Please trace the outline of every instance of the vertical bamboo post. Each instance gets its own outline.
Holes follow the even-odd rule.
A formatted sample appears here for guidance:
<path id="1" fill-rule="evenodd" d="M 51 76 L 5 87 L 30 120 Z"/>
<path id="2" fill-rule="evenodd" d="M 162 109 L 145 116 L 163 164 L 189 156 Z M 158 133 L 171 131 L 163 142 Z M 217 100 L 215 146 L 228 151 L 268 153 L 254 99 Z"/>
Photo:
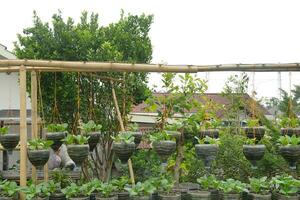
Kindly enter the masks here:
<path id="1" fill-rule="evenodd" d="M 20 184 L 21 188 L 26 186 L 27 178 L 27 119 L 26 96 L 26 69 L 24 65 L 22 65 L 21 64 L 19 73 L 20 89 Z M 20 197 L 21 200 L 25 200 L 25 194 L 21 192 Z"/>
<path id="2" fill-rule="evenodd" d="M 37 117 L 37 80 L 36 73 L 37 72 L 33 71 L 31 73 L 31 119 L 32 137 L 33 139 L 38 137 L 38 132 Z M 32 178 L 34 183 L 36 184 L 37 180 L 37 173 L 36 169 L 32 164 Z"/>

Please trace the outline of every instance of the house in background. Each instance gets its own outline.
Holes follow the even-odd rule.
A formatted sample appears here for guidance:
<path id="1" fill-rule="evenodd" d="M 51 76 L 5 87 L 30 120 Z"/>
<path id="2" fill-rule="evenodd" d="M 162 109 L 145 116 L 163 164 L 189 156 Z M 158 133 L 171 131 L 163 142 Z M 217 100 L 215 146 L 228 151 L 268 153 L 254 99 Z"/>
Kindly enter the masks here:
<path id="1" fill-rule="evenodd" d="M 157 121 L 157 112 L 149 112 L 147 109 L 148 105 L 144 102 L 140 104 L 135 106 L 134 106 L 132 110 L 129 115 L 130 122 L 135 123 L 137 123 L 142 131 L 152 129 Z M 211 101 L 216 103 L 217 104 L 225 107 L 225 109 L 230 107 L 232 103 L 230 101 L 227 97 L 224 96 L 220 93 L 206 93 L 203 95 L 195 95 L 195 100 L 196 98 L 199 102 L 206 103 L 203 101 Z M 240 117 L 241 121 L 244 121 L 250 118 L 251 118 L 251 113 L 252 113 L 251 109 L 249 105 L 247 105 L 243 108 L 241 108 L 240 113 Z M 272 116 L 268 111 L 268 110 L 261 105 L 257 103 L 257 107 L 258 111 L 264 114 L 268 119 L 272 118 Z M 217 115 L 224 123 L 228 123 L 225 118 L 225 114 L 224 111 L 220 110 L 217 114 Z M 244 94 L 243 100 L 244 98 L 245 102 L 247 101 L 256 101 L 247 94 Z M 154 93 L 153 96 L 159 96 L 166 95 L 168 94 L 162 93 Z M 183 117 L 179 114 L 175 114 L 174 119 L 182 118 Z M 190 114 L 196 113 L 196 109 L 192 109 Z"/>

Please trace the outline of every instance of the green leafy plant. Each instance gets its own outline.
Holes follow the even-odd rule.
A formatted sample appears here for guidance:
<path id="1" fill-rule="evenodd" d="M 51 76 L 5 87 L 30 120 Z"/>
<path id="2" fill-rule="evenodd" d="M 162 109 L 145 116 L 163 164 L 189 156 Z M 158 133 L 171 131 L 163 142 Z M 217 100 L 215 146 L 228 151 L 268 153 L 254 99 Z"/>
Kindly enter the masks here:
<path id="1" fill-rule="evenodd" d="M 111 183 L 117 190 L 118 191 L 123 191 L 125 187 L 125 186 L 129 184 L 129 178 L 126 176 L 121 176 L 121 177 L 117 179 L 113 179 L 111 182 Z"/>
<path id="2" fill-rule="evenodd" d="M 52 179 L 54 183 L 59 184 L 60 188 L 64 188 L 70 185 L 71 183 L 71 179 L 69 175 L 69 172 L 66 170 L 59 169 L 55 169 L 50 172 L 51 179 Z"/>
<path id="3" fill-rule="evenodd" d="M 102 125 L 98 124 L 97 124 L 92 120 L 91 120 L 86 123 L 81 123 L 83 124 L 79 127 L 84 133 L 97 132 L 101 131 Z"/>
<path id="4" fill-rule="evenodd" d="M 232 179 L 228 179 L 225 181 L 221 181 L 219 187 L 219 189 L 223 191 L 225 193 L 240 193 L 244 191 L 247 191 L 247 187 L 245 183 L 243 183 L 240 181 Z"/>
<path id="5" fill-rule="evenodd" d="M 172 138 L 172 136 L 168 134 L 164 131 L 160 131 L 162 132 L 158 132 L 152 133 L 149 137 L 149 138 L 151 142 L 158 141 L 170 140 L 174 140 L 174 138 Z"/>
<path id="6" fill-rule="evenodd" d="M 291 137 L 287 135 L 283 136 L 280 136 L 278 140 L 279 144 L 283 146 L 284 146 L 293 145 L 291 146 L 299 145 L 300 143 L 300 138 L 296 137 L 298 136 L 292 135 Z"/>
<path id="7" fill-rule="evenodd" d="M 69 198 L 82 196 L 84 195 L 82 189 L 80 188 L 82 187 L 75 184 L 76 183 L 71 183 L 70 185 L 63 189 L 62 188 L 62 192 L 67 196 L 65 197 Z"/>
<path id="8" fill-rule="evenodd" d="M 105 198 L 111 197 L 113 192 L 117 189 L 116 188 L 112 183 L 103 183 L 99 186 L 101 187 L 96 190 L 101 193 L 101 195 Z"/>
<path id="9" fill-rule="evenodd" d="M 8 134 L 9 128 L 8 126 L 2 126 L 4 127 L 0 127 L 0 135 L 4 135 Z"/>
<path id="10" fill-rule="evenodd" d="M 0 196 L 5 197 L 12 197 L 16 195 L 19 190 L 20 192 L 20 187 L 18 186 L 16 182 L 14 182 L 5 180 L 1 182 L 0 187 Z"/>
<path id="11" fill-rule="evenodd" d="M 53 143 L 53 141 L 41 139 L 40 138 L 36 138 L 36 139 L 29 140 L 28 142 L 28 146 L 30 150 L 42 150 L 50 148 L 50 147 Z"/>
<path id="12" fill-rule="evenodd" d="M 129 192 L 130 196 L 147 196 L 155 192 L 155 188 L 156 189 L 150 181 L 145 181 L 144 183 L 138 182 L 137 184 L 132 187 L 125 187 L 125 190 Z"/>
<path id="13" fill-rule="evenodd" d="M 291 117 L 293 118 L 286 117 L 282 117 L 279 123 L 280 127 L 283 128 L 295 128 L 299 126 L 299 122 L 298 118 Z"/>
<path id="14" fill-rule="evenodd" d="M 48 185 L 47 183 L 41 183 L 37 185 L 36 185 L 31 182 L 28 186 L 21 189 L 21 190 L 25 195 L 26 193 L 26 200 L 31 200 L 35 198 L 44 197 L 46 197 L 50 195 L 48 188 L 47 189 Z"/>
<path id="15" fill-rule="evenodd" d="M 259 119 L 251 119 L 247 120 L 247 126 L 253 128 L 254 127 L 258 127 L 259 125 Z"/>
<path id="16" fill-rule="evenodd" d="M 117 137 L 111 136 L 111 138 L 115 141 L 113 142 L 122 143 L 134 143 L 134 136 L 129 132 L 123 132 L 125 133 L 121 133 L 116 136 Z"/>
<path id="17" fill-rule="evenodd" d="M 159 187 L 156 189 L 160 192 L 169 194 L 169 192 L 170 194 L 174 186 L 174 181 L 168 180 L 170 179 L 162 178 L 161 178 L 159 182 Z"/>
<path id="18" fill-rule="evenodd" d="M 49 124 L 46 128 L 48 132 L 63 132 L 67 131 L 68 125 L 67 123 L 62 123 L 64 124 Z"/>
<path id="19" fill-rule="evenodd" d="M 208 136 L 205 137 L 201 139 L 196 136 L 194 138 L 197 140 L 199 144 L 211 144 L 220 145 L 220 140 L 217 138 L 212 138 Z"/>
<path id="20" fill-rule="evenodd" d="M 78 135 L 68 134 L 66 138 L 63 140 L 66 144 L 71 145 L 71 144 L 82 145 L 87 144 L 88 142 L 89 137 L 84 136 L 82 135 Z"/>
<path id="21" fill-rule="evenodd" d="M 139 129 L 139 125 L 136 123 L 131 123 L 127 125 L 127 129 L 128 131 L 137 132 Z"/>
<path id="22" fill-rule="evenodd" d="M 216 129 L 221 125 L 221 121 L 218 119 L 213 119 L 209 120 L 205 120 L 202 122 L 200 126 L 203 131 L 203 129 L 205 130 L 212 129 Z"/>
<path id="23" fill-rule="evenodd" d="M 281 194 L 285 196 L 292 196 L 297 194 L 298 191 L 299 193 L 300 184 L 300 180 L 298 180 L 289 175 L 283 175 L 279 176 L 273 177 L 272 181 L 271 181 L 275 189 L 276 190 Z"/>
<path id="24" fill-rule="evenodd" d="M 256 194 L 268 194 L 270 191 L 270 183 L 267 179 L 267 177 L 262 177 L 260 178 L 250 178 L 249 181 L 249 185 L 250 191 Z"/>
<path id="25" fill-rule="evenodd" d="M 220 184 L 220 181 L 213 175 L 206 176 L 205 174 L 205 176 L 198 178 L 197 181 L 199 183 L 201 187 L 201 189 L 207 190 L 214 189 L 218 189 Z"/>
<path id="26" fill-rule="evenodd" d="M 246 138 L 245 140 L 245 144 L 250 145 L 255 145 L 256 143 L 256 138 L 251 138 L 253 139 L 249 138 Z"/>
<path id="27" fill-rule="evenodd" d="M 182 127 L 183 129 L 183 123 L 182 123 L 178 121 L 170 124 L 168 124 L 165 126 L 165 130 L 174 131 L 179 131 Z"/>

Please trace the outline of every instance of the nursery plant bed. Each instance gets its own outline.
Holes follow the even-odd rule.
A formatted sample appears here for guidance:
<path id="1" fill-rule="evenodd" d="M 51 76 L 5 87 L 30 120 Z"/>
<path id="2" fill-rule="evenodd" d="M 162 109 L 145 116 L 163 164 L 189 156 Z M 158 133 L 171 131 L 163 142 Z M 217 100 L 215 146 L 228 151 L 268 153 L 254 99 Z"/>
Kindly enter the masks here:
<path id="1" fill-rule="evenodd" d="M 296 165 L 298 160 L 300 159 L 300 145 L 294 145 L 296 146 L 290 145 L 292 146 L 280 146 L 279 149 L 280 153 L 287 162 L 288 162 L 291 169 L 296 169 Z"/>
<path id="2" fill-rule="evenodd" d="M 257 143 L 258 142 L 263 138 L 263 137 L 265 133 L 265 128 L 263 127 L 244 127 L 243 130 L 244 130 L 246 135 L 249 139 L 254 139 L 255 137 Z"/>
<path id="3" fill-rule="evenodd" d="M 282 136 L 283 135 L 287 135 L 291 137 L 292 135 L 296 135 L 296 136 L 300 137 L 300 128 L 282 128 L 280 131 Z"/>
<path id="4" fill-rule="evenodd" d="M 9 151 L 11 151 L 18 145 L 20 138 L 19 134 L 7 134 L 5 135 L 0 135 L 0 142 L 1 144 L 4 148 L 5 149 Z"/>
<path id="5" fill-rule="evenodd" d="M 219 130 L 217 129 L 209 129 L 205 130 L 202 130 L 198 133 L 200 133 L 200 137 L 201 139 L 206 137 L 207 136 L 213 138 L 217 138 L 215 139 L 219 138 Z"/>
<path id="6" fill-rule="evenodd" d="M 265 145 L 243 145 L 243 152 L 246 159 L 250 161 L 254 169 L 255 168 L 257 167 L 257 161 L 261 160 L 263 157 L 265 153 L 265 149 L 266 149 Z"/>
<path id="7" fill-rule="evenodd" d="M 212 161 L 215 160 L 219 149 L 219 146 L 214 144 L 196 144 L 195 146 L 196 154 L 199 159 L 203 160 L 206 168 L 210 168 Z"/>
<path id="8" fill-rule="evenodd" d="M 126 163 L 130 157 L 131 157 L 135 150 L 136 145 L 135 144 L 135 143 L 115 142 L 113 144 L 113 149 L 116 155 L 121 161 L 122 163 Z"/>
<path id="9" fill-rule="evenodd" d="M 89 151 L 92 152 L 93 152 L 93 151 L 99 142 L 100 141 L 101 133 L 102 132 L 89 132 L 88 134 L 87 132 L 87 137 L 89 137 L 88 141 L 89 147 Z"/>
<path id="10" fill-rule="evenodd" d="M 49 140 L 53 141 L 53 145 L 52 143 L 51 148 L 55 151 L 57 151 L 59 149 L 63 142 L 62 140 L 65 139 L 66 135 L 66 132 L 47 132 L 46 135 L 46 139 Z"/>
<path id="11" fill-rule="evenodd" d="M 50 154 L 49 150 L 28 150 L 28 158 L 32 165 L 33 165 L 38 169 L 42 169 L 44 165 L 48 162 Z"/>
<path id="12" fill-rule="evenodd" d="M 75 163 L 76 165 L 81 166 L 81 165 L 86 158 L 88 157 L 89 153 L 89 145 L 67 145 L 67 151 L 70 157 Z"/>

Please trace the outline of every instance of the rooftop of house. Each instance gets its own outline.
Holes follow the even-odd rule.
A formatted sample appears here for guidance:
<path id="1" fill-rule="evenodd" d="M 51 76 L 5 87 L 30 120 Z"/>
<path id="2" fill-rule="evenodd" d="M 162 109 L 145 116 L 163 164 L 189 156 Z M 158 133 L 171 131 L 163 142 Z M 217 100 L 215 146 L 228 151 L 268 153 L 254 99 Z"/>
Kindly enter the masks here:
<path id="1" fill-rule="evenodd" d="M 16 59 L 16 57 L 13 53 L 8 50 L 7 51 L 7 47 L 1 44 L 0 45 L 0 59 Z"/>

